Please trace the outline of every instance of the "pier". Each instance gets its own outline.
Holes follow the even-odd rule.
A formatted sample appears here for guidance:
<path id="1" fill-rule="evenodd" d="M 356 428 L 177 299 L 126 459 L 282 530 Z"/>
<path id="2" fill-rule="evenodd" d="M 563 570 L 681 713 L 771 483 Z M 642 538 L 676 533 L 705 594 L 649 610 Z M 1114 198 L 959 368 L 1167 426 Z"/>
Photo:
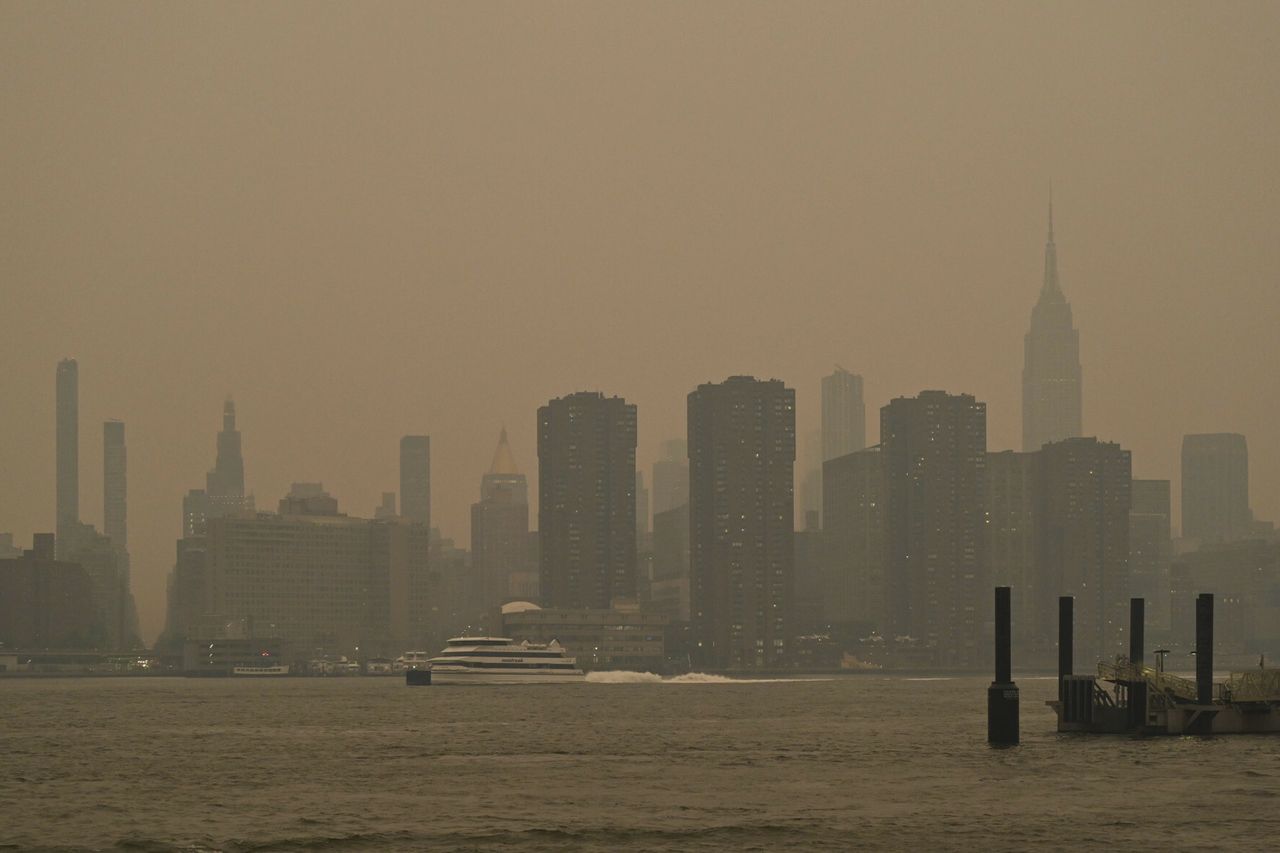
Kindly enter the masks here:
<path id="1" fill-rule="evenodd" d="M 1046 703 L 1057 714 L 1059 732 L 1120 733 L 1150 735 L 1280 733 L 1280 669 L 1264 668 L 1231 673 L 1224 682 L 1213 681 L 1213 594 L 1199 594 L 1196 604 L 1196 679 L 1190 680 L 1145 665 L 1144 634 L 1145 601 L 1139 597 L 1130 600 L 1129 655 L 1117 655 L 1114 662 L 1098 662 L 1096 675 L 1077 675 L 1072 672 L 1073 602 L 1069 596 L 1059 599 L 1059 698 Z"/>

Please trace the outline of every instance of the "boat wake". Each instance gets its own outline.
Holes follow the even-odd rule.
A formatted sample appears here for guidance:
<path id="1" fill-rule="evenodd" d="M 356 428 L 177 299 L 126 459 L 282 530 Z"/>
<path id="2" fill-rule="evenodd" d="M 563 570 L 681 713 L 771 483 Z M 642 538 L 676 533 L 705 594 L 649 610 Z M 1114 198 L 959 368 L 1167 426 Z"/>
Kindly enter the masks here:
<path id="1" fill-rule="evenodd" d="M 801 681 L 830 680 L 822 678 L 741 678 L 712 674 L 693 672 L 665 678 L 650 672 L 614 671 L 594 671 L 586 674 L 587 683 L 606 684 L 638 684 L 642 683 L 663 684 L 738 684 L 775 683 Z"/>

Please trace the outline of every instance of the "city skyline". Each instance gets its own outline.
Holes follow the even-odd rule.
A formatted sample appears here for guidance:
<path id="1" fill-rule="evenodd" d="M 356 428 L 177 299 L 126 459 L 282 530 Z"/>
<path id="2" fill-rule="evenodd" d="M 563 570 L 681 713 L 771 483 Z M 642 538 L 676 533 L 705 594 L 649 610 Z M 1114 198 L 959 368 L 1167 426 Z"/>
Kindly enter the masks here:
<path id="1" fill-rule="evenodd" d="M 557 14 L 507 9 L 520 26 L 500 25 L 497 10 L 458 11 L 437 28 L 426 10 L 392 23 L 334 8 L 285 24 L 255 9 L 227 9 L 228 27 L 205 32 L 190 10 L 126 26 L 104 9 L 81 9 L 84 28 L 65 29 L 50 15 L 16 19 L 5 37 L 16 86 L 0 95 L 15 124 L 12 164 L 12 215 L 4 291 L 15 326 L 0 344 L 7 404 L 0 423 L 0 525 L 23 544 L 54 525 L 51 365 L 73 356 L 81 369 L 80 517 L 98 525 L 102 466 L 95 425 L 113 416 L 128 424 L 131 570 L 148 638 L 160 630 L 180 497 L 203 481 L 221 400 L 235 394 L 250 490 L 269 508 L 296 481 L 320 480 L 347 507 L 363 513 L 397 485 L 395 443 L 404 434 L 432 435 L 433 523 L 458 542 L 468 542 L 469 506 L 497 429 L 505 421 L 517 459 L 534 459 L 536 406 L 573 388 L 617 392 L 640 407 L 637 466 L 649 472 L 664 440 L 682 436 L 687 390 L 725 375 L 777 376 L 797 391 L 799 436 L 818 428 L 819 380 L 837 362 L 864 376 L 866 409 L 933 387 L 987 402 L 989 450 L 1020 448 L 1021 346 L 1042 274 L 1047 187 L 1052 178 L 1060 268 L 1081 337 L 1086 432 L 1132 450 L 1135 477 L 1171 480 L 1177 532 L 1182 435 L 1234 431 L 1250 438 L 1251 504 L 1259 519 L 1280 518 L 1280 448 L 1265 440 L 1280 415 L 1271 387 L 1280 349 L 1271 326 L 1279 311 L 1275 145 L 1280 135 L 1270 24 L 1226 28 L 1211 10 L 1191 8 L 1152 31 L 1151 7 L 1111 9 L 1108 27 L 1065 7 L 983 17 L 941 8 L 926 20 L 880 19 L 854 7 L 794 19 L 795 39 L 774 40 L 766 20 L 726 34 L 718 10 L 690 9 L 677 29 L 656 9 L 599 9 L 575 28 Z M 208 77 L 140 45 L 188 45 L 197 31 L 226 63 Z M 434 56 L 451 74 L 428 75 L 415 56 Z M 84 110 L 84 103 L 118 103 L 120 111 Z M 479 89 L 459 98 L 456 82 L 472 80 Z M 528 73 L 492 76 L 506 62 Z M 655 43 L 671 61 L 650 63 Z"/>

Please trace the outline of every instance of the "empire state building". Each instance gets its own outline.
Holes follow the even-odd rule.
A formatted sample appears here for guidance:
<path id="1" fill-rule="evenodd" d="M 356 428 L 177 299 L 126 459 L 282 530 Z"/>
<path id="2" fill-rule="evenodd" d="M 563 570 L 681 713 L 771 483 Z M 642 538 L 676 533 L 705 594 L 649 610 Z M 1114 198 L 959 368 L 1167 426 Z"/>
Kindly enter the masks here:
<path id="1" fill-rule="evenodd" d="M 1082 374 L 1079 356 L 1079 334 L 1073 323 L 1072 310 L 1060 287 L 1054 238 L 1052 202 L 1050 202 L 1048 238 L 1045 251 L 1044 277 L 1038 300 L 1032 312 L 1030 329 L 1024 340 L 1023 401 L 1023 452 L 1038 451 L 1044 444 L 1082 435 Z"/>

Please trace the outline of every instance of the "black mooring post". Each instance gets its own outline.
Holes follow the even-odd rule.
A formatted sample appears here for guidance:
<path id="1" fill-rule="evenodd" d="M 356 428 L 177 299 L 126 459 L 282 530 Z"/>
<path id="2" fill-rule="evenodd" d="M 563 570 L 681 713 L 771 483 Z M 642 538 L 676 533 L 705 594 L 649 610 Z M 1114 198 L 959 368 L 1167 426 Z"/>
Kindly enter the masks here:
<path id="1" fill-rule="evenodd" d="M 1130 639 L 1129 658 L 1135 675 L 1128 684 L 1129 718 L 1130 727 L 1141 728 L 1146 724 L 1147 702 L 1147 682 L 1143 674 L 1145 603 L 1143 598 L 1131 598 L 1130 607 Z"/>
<path id="2" fill-rule="evenodd" d="M 1214 621 L 1213 616 L 1214 598 L 1212 593 L 1203 593 L 1198 596 L 1196 604 L 1196 678 L 1198 703 L 1207 705 L 1212 703 L 1213 695 L 1213 643 Z"/>
<path id="3" fill-rule="evenodd" d="M 1066 677 L 1073 674 L 1073 607 L 1074 599 L 1070 596 L 1059 596 L 1058 674 L 1059 702 L 1064 701 L 1065 696 L 1064 687 Z"/>
<path id="4" fill-rule="evenodd" d="M 1018 690 L 1011 677 L 1011 588 L 998 586 L 995 590 L 995 679 L 988 689 L 988 742 L 994 745 L 1010 745 L 1019 743 L 1019 703 Z"/>
<path id="5" fill-rule="evenodd" d="M 1130 661 L 1135 667 L 1142 668 L 1144 661 L 1144 598 L 1131 598 L 1130 607 L 1130 634 L 1129 655 Z"/>

